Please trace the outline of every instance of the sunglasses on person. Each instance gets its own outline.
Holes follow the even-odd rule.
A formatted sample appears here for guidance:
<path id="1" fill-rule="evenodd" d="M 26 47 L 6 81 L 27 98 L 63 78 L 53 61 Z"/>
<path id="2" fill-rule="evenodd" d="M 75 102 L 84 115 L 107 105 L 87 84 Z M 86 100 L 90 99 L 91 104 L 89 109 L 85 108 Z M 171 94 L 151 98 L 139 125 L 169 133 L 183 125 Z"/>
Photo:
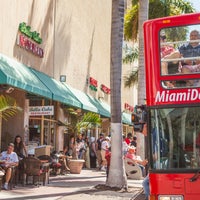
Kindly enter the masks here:
<path id="1" fill-rule="evenodd" d="M 160 36 L 160 37 L 162 40 L 166 39 L 166 38 L 165 34 L 164 36 Z"/>

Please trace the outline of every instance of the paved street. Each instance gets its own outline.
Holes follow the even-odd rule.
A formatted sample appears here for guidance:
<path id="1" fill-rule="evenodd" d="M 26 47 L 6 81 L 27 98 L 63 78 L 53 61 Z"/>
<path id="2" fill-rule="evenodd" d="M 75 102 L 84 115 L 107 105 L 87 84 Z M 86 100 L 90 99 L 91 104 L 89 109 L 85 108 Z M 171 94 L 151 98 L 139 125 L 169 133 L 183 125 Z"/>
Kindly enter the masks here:
<path id="1" fill-rule="evenodd" d="M 133 199 L 141 200 L 145 198 L 139 198 L 141 192 L 142 186 L 142 180 L 132 180 L 128 179 L 128 185 L 129 187 L 128 192 L 118 191 L 113 191 L 107 190 L 100 188 L 96 189 L 95 186 L 105 184 L 106 177 L 105 172 L 93 170 L 87 170 L 83 169 L 81 174 L 71 174 L 59 176 L 51 177 L 50 182 L 47 186 L 39 186 L 41 187 L 33 186 L 28 186 L 24 187 L 20 186 L 16 186 L 12 191 L 8 191 L 2 190 L 0 193 L 0 200 L 6 200 L 11 199 L 20 200 L 24 199 L 29 200 L 33 199 L 50 200 L 74 200 L 72 199 L 81 200 L 113 200 L 111 199 L 120 200 L 135 200 Z"/>

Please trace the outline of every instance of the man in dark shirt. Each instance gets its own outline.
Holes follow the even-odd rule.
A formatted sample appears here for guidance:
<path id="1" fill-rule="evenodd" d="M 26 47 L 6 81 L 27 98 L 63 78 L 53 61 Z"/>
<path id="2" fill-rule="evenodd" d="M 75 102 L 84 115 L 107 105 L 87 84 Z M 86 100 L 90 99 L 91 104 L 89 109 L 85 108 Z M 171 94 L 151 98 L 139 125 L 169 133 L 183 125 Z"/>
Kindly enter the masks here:
<path id="1" fill-rule="evenodd" d="M 199 31 L 195 30 L 193 30 L 192 32 L 191 30 L 190 37 L 190 42 L 186 45 L 182 45 L 179 49 L 179 51 L 184 58 L 199 57 L 200 57 L 200 45 L 198 40 L 200 40 L 200 36 Z M 200 63 L 200 59 L 191 59 L 187 60 L 187 59 L 181 64 L 184 65 L 193 65 L 198 64 Z"/>
<path id="2" fill-rule="evenodd" d="M 200 72 L 200 46 L 199 42 L 200 38 L 200 34 L 199 31 L 195 30 L 192 30 L 190 34 L 190 42 L 186 45 L 182 45 L 179 49 L 180 54 L 185 58 L 189 58 L 190 59 L 185 59 L 182 63 L 182 70 L 181 70 L 183 74 L 187 74 L 196 72 Z M 199 86 L 199 80 L 188 80 L 186 84 L 188 85 L 186 86 Z M 196 57 L 198 58 L 195 58 Z"/>
<path id="3" fill-rule="evenodd" d="M 101 148 L 101 144 L 104 139 L 104 134 L 102 133 L 100 133 L 100 135 L 98 139 L 97 140 L 96 144 L 96 148 L 97 160 L 99 169 L 100 171 L 102 163 Z"/>

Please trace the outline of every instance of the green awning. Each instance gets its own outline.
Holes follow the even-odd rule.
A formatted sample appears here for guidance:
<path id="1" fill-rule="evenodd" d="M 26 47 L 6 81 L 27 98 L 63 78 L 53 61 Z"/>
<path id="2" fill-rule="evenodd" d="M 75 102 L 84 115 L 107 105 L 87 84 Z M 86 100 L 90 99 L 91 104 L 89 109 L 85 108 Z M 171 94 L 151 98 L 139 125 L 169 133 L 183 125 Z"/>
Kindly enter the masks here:
<path id="1" fill-rule="evenodd" d="M 72 87 L 65 84 L 68 89 L 77 97 L 80 102 L 81 100 L 82 105 L 82 109 L 89 111 L 94 112 L 106 117 L 110 117 L 110 106 L 104 102 L 101 101 L 79 90 L 75 89 Z"/>
<path id="2" fill-rule="evenodd" d="M 96 106 L 95 107 L 98 109 L 98 113 L 103 116 L 106 117 L 110 118 L 111 114 L 110 116 L 110 106 L 104 102 L 96 99 L 96 98 L 89 96 L 89 99 L 92 104 Z"/>
<path id="3" fill-rule="evenodd" d="M 47 75 L 32 68 L 31 67 L 31 71 L 37 76 L 39 80 L 43 82 L 53 94 L 53 100 L 61 102 L 68 105 L 76 107 L 81 108 L 82 106 L 81 102 L 78 100 L 77 99 L 71 92 L 64 84 L 58 81 Z"/>
<path id="4" fill-rule="evenodd" d="M 130 125 L 133 125 L 131 119 L 131 114 L 127 113 L 124 113 L 123 111 L 122 116 L 122 123 Z"/>
<path id="5" fill-rule="evenodd" d="M 52 99 L 52 93 L 32 72 L 29 67 L 18 62 L 4 55 L 0 54 L 0 84 L 6 84 L 11 86 L 16 87 L 29 92 L 35 94 L 46 97 Z"/>
<path id="6" fill-rule="evenodd" d="M 61 102 L 68 105 L 84 109 L 85 110 L 97 113 L 101 115 L 110 118 L 110 106 L 104 102 L 97 99 L 88 95 L 83 92 L 72 87 L 62 83 L 43 73 L 36 70 L 16 61 L 4 55 L 0 54 L 0 84 L 4 84 L 19 88 L 33 94 L 41 96 Z M 127 124 L 132 125 L 131 119 L 131 115 L 123 112 L 122 119 L 123 123 Z"/>
<path id="7" fill-rule="evenodd" d="M 91 103 L 89 96 L 85 93 L 68 85 L 66 84 L 65 83 L 66 88 L 68 88 L 73 94 L 82 104 L 82 109 L 96 113 L 98 113 L 98 109 L 95 107 L 93 103 Z"/>

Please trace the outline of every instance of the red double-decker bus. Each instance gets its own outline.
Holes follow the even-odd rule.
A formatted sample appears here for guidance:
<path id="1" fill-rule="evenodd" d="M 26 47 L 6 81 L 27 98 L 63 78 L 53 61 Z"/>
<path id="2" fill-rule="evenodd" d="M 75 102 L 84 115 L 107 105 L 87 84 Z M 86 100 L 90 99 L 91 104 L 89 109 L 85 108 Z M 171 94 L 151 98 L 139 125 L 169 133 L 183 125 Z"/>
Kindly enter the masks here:
<path id="1" fill-rule="evenodd" d="M 196 13 L 150 20 L 144 23 L 145 57 L 146 83 L 146 103 L 148 112 L 148 132 L 149 150 L 150 168 L 149 172 L 150 186 L 150 200 L 200 200 L 200 44 L 200 38 L 199 34 L 200 28 L 200 13 Z"/>

